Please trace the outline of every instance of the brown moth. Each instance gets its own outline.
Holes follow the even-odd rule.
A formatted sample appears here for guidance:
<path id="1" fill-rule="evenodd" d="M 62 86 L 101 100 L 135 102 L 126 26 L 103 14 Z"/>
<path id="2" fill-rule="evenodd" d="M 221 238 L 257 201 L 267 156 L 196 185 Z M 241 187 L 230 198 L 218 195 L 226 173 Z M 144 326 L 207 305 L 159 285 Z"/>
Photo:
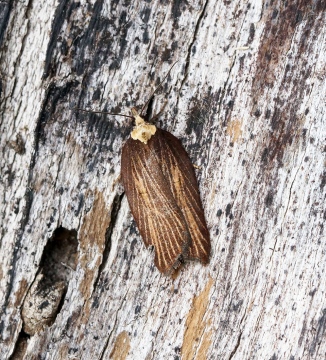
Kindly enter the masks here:
<path id="1" fill-rule="evenodd" d="M 161 273 L 170 274 L 186 260 L 199 260 L 206 265 L 209 261 L 211 245 L 194 169 L 189 157 L 179 140 L 170 133 L 146 122 L 134 107 L 132 113 L 136 125 L 131 133 L 131 137 L 127 140 L 122 149 L 121 164 L 121 177 L 130 208 L 146 247 L 153 246 L 155 250 L 155 265 Z"/>

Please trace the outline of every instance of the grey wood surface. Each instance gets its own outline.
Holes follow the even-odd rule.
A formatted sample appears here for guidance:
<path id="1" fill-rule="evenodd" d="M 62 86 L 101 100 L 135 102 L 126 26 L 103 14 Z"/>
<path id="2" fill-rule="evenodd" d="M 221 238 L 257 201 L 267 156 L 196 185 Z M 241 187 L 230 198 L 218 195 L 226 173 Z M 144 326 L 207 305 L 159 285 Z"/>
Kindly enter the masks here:
<path id="1" fill-rule="evenodd" d="M 326 247 L 325 243 L 326 127 L 326 22 L 325 1 L 190 1 L 71 1 L 7 1 L 0 2 L 1 168 L 0 319 L 0 359 L 280 359 L 326 359 Z M 161 275 L 153 264 L 153 252 L 144 248 L 119 181 L 121 148 L 133 127 L 128 119 L 100 114 L 76 112 L 75 107 L 128 114 L 131 106 L 141 107 L 173 63 L 179 60 L 149 106 L 149 115 L 155 114 L 167 103 L 157 125 L 179 137 L 195 165 L 203 203 L 211 237 L 212 251 L 210 264 L 187 263 L 174 279 Z"/>

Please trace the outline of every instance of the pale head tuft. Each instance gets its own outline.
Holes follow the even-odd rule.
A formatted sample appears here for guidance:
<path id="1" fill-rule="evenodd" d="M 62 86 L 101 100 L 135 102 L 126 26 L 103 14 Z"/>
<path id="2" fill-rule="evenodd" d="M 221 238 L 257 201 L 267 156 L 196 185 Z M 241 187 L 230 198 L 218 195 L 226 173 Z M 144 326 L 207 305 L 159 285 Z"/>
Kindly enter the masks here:
<path id="1" fill-rule="evenodd" d="M 135 140 L 138 140 L 146 144 L 152 136 L 153 135 L 155 134 L 156 130 L 156 126 L 153 125 L 146 122 L 145 121 L 140 115 L 136 109 L 137 108 L 132 108 L 131 111 L 135 119 L 136 125 L 131 133 L 131 138 Z"/>

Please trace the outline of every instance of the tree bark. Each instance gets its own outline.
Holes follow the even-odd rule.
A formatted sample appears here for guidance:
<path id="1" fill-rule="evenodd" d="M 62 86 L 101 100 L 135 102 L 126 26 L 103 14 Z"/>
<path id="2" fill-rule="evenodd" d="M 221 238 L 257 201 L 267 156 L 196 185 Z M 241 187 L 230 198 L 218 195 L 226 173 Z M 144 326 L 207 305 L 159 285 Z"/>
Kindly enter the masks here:
<path id="1" fill-rule="evenodd" d="M 326 10 L 324 0 L 256 1 L 88 1 L 8 1 L 0 3 L 1 79 L 1 179 L 0 359 L 326 359 L 326 248 L 325 244 L 326 124 L 325 106 Z M 81 112 L 79 108 L 127 114 L 130 107 L 143 105 L 175 61 L 178 61 L 148 107 L 149 118 L 166 105 L 157 125 L 179 137 L 196 166 L 196 171 L 212 244 L 209 266 L 188 262 L 174 278 L 161 275 L 153 264 L 153 253 L 145 248 L 131 214 L 119 178 L 121 149 L 132 128 L 131 122 L 121 117 Z"/>

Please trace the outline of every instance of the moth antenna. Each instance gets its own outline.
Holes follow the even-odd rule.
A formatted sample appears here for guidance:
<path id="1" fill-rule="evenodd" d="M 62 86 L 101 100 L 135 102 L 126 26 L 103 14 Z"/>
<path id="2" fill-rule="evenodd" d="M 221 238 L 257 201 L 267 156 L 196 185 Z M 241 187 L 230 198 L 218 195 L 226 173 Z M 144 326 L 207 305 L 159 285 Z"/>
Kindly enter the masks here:
<path id="1" fill-rule="evenodd" d="M 170 68 L 167 73 L 164 77 L 162 81 L 159 84 L 154 90 L 149 97 L 149 98 L 143 106 L 140 112 L 140 114 L 141 116 L 145 108 L 148 104 L 155 93 L 161 86 L 171 71 L 172 69 L 178 61 L 179 60 L 175 61 L 173 65 Z"/>
<path id="2" fill-rule="evenodd" d="M 153 124 L 154 120 L 155 120 L 162 114 L 167 103 L 167 101 L 165 101 L 163 106 L 159 112 L 150 119 L 150 120 Z"/>
<path id="3" fill-rule="evenodd" d="M 75 110 L 89 113 L 97 113 L 109 115 L 120 116 L 133 119 L 135 118 L 132 116 L 121 114 L 107 112 L 97 111 L 83 109 L 79 108 L 75 108 Z"/>

